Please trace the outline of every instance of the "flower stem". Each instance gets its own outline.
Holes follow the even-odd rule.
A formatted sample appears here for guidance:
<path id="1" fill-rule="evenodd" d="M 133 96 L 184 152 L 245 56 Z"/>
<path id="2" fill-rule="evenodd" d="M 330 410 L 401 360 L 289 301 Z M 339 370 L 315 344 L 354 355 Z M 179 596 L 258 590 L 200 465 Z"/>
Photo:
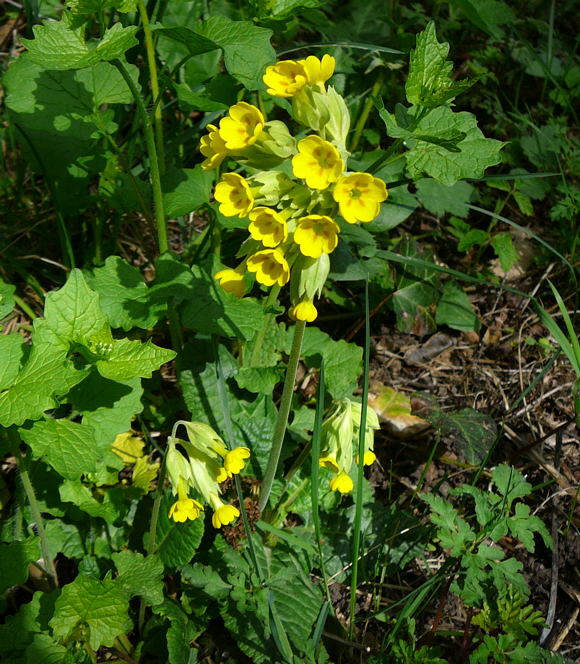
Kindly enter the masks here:
<path id="1" fill-rule="evenodd" d="M 153 42 L 147 10 L 143 0 L 138 0 L 138 7 L 144 30 L 145 44 L 150 75 L 152 97 L 155 108 L 154 111 L 155 139 L 160 173 L 164 173 L 165 167 L 163 129 L 162 120 L 162 107 L 160 101 L 160 96 L 158 80 L 157 67 L 155 57 L 155 50 Z"/>
<path id="2" fill-rule="evenodd" d="M 358 146 L 361 136 L 369 116 L 371 110 L 373 106 L 373 100 L 378 94 L 384 82 L 384 70 L 380 70 L 380 71 L 370 93 L 365 102 L 362 110 L 355 127 L 351 144 L 349 148 L 350 152 L 354 152 Z"/>
<path id="3" fill-rule="evenodd" d="M 154 134 L 153 129 L 142 99 L 136 87 L 134 82 L 121 59 L 117 59 L 113 62 L 123 77 L 131 92 L 135 102 L 138 115 L 142 124 L 150 165 L 150 173 L 154 204 L 157 230 L 159 251 L 161 254 L 168 251 L 168 245 L 167 228 L 164 210 L 159 165 Z"/>
<path id="4" fill-rule="evenodd" d="M 259 510 L 263 511 L 269 499 L 277 468 L 287 426 L 294 386 L 306 324 L 304 321 L 297 321 L 294 328 L 294 334 L 290 356 L 288 362 L 280 405 L 274 433 L 272 447 L 267 465 L 259 501 Z"/>
<path id="5" fill-rule="evenodd" d="M 40 546 L 43 559 L 44 572 L 47 574 L 51 587 L 58 588 L 58 579 L 55 567 L 49 551 L 48 542 L 45 531 L 40 510 L 30 478 L 28 471 L 27 458 L 22 455 L 19 449 L 19 442 L 16 435 L 12 436 L 15 443 L 13 451 L 17 460 L 21 481 L 28 500 L 35 523 L 40 542 Z"/>

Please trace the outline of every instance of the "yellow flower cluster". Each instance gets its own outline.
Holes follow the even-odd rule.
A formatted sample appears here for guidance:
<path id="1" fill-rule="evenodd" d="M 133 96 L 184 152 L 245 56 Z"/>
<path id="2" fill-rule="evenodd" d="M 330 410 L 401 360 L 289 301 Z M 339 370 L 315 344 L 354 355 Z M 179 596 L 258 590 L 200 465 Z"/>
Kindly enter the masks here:
<path id="1" fill-rule="evenodd" d="M 320 295 L 329 272 L 329 256 L 337 247 L 340 233 L 339 214 L 346 223 L 369 222 L 378 216 L 381 204 L 388 196 L 385 182 L 367 173 L 346 171 L 348 154 L 344 146 L 350 120 L 344 99 L 333 89 L 324 86 L 335 70 L 335 58 L 325 54 L 321 60 L 311 55 L 303 60 L 285 60 L 266 68 L 263 79 L 269 94 L 283 98 L 292 98 L 293 118 L 313 132 L 296 142 L 282 121 L 266 122 L 260 109 L 245 102 L 235 103 L 217 125 L 208 125 L 208 134 L 201 139 L 200 149 L 205 158 L 202 167 L 207 170 L 218 168 L 226 157 L 232 157 L 252 172 L 247 178 L 236 172 L 224 172 L 215 189 L 215 198 L 222 216 L 248 219 L 249 237 L 237 255 L 244 260 L 234 269 L 222 269 L 215 276 L 223 289 L 241 298 L 246 290 L 245 274 L 250 273 L 263 286 L 285 286 L 290 280 L 292 306 L 289 313 L 293 319 L 312 322 L 318 314 L 313 300 Z"/>
<path id="2" fill-rule="evenodd" d="M 173 429 L 181 425 L 185 427 L 188 439 L 184 440 L 171 436 L 168 440 L 166 459 L 167 472 L 174 494 L 177 494 L 177 499 L 170 509 L 168 516 L 178 523 L 197 519 L 204 510 L 203 505 L 189 495 L 191 490 L 202 497 L 213 509 L 212 524 L 216 528 L 229 524 L 239 516 L 239 510 L 232 505 L 226 504 L 221 500 L 219 484 L 236 474 L 240 473 L 250 455 L 248 447 L 238 447 L 228 451 L 223 441 L 212 428 L 203 423 L 179 421 Z"/>

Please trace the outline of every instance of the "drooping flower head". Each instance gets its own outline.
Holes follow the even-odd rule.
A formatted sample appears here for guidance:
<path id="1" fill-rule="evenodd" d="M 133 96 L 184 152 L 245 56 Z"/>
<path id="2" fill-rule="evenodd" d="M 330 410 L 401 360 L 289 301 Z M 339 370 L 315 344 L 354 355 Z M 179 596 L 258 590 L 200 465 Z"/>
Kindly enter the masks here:
<path id="1" fill-rule="evenodd" d="M 200 151 L 206 158 L 201 165 L 202 169 L 208 171 L 213 170 L 219 166 L 227 155 L 227 149 L 224 141 L 219 132 L 218 128 L 212 124 L 208 124 L 209 133 L 202 137 L 200 144 Z"/>
<path id="2" fill-rule="evenodd" d="M 315 135 L 311 135 L 298 142 L 298 154 L 292 158 L 292 166 L 293 172 L 296 177 L 305 179 L 308 187 L 315 189 L 324 189 L 338 180 L 344 170 L 344 163 L 337 149 L 330 143 Z"/>
<path id="3" fill-rule="evenodd" d="M 264 117 L 258 108 L 245 102 L 239 102 L 228 109 L 228 116 L 222 118 L 219 124 L 219 134 L 227 149 L 233 151 L 242 150 L 254 144 L 259 137 L 264 127 L 265 121 Z"/>
<path id="4" fill-rule="evenodd" d="M 276 249 L 267 249 L 256 253 L 249 257 L 247 261 L 247 267 L 249 271 L 255 273 L 257 281 L 266 286 L 273 286 L 276 282 L 279 286 L 283 286 L 289 281 L 290 275 L 290 269 L 288 263 L 280 250 Z"/>
<path id="5" fill-rule="evenodd" d="M 265 207 L 256 207 L 249 214 L 250 223 L 248 228 L 252 238 L 260 242 L 266 247 L 272 248 L 287 240 L 288 234 L 287 223 L 279 213 L 272 209 Z"/>
<path id="6" fill-rule="evenodd" d="M 308 83 L 308 74 L 303 61 L 284 60 L 278 62 L 274 65 L 268 66 L 264 75 L 263 80 L 267 87 L 267 91 L 270 95 L 284 98 L 288 98 L 294 95 Z"/>
<path id="7" fill-rule="evenodd" d="M 288 313 L 291 319 L 298 321 L 313 322 L 317 317 L 318 312 L 312 301 L 306 298 L 290 308 Z"/>
<path id="8" fill-rule="evenodd" d="M 323 85 L 333 74 L 335 69 L 336 61 L 334 57 L 327 54 L 325 54 L 321 60 L 314 56 L 309 56 L 305 59 L 298 62 L 303 65 L 308 77 L 308 83 L 312 85 Z"/>
<path id="9" fill-rule="evenodd" d="M 247 216 L 254 204 L 254 197 L 248 182 L 241 176 L 235 173 L 223 173 L 221 181 L 217 184 L 214 195 L 216 200 L 220 203 L 219 210 L 224 216 L 231 217 L 237 216 L 241 218 Z"/>
<path id="10" fill-rule="evenodd" d="M 212 525 L 217 529 L 224 525 L 228 525 L 238 517 L 240 516 L 240 512 L 235 506 L 223 503 L 215 493 L 212 497 L 211 504 L 214 510 L 212 517 Z"/>
<path id="11" fill-rule="evenodd" d="M 369 222 L 376 218 L 379 213 L 381 202 L 387 199 L 388 193 L 383 181 L 367 173 L 358 172 L 341 176 L 334 187 L 333 192 L 333 198 L 339 205 L 340 214 L 347 222 L 352 224 L 358 221 Z"/>
<path id="12" fill-rule="evenodd" d="M 294 234 L 294 242 L 299 245 L 301 253 L 306 256 L 313 258 L 318 258 L 324 253 L 328 254 L 335 250 L 338 243 L 338 234 L 340 231 L 338 224 L 329 217 L 321 215 L 309 215 L 298 220 Z"/>
<path id="13" fill-rule="evenodd" d="M 244 272 L 237 269 L 226 268 L 217 272 L 214 277 L 220 284 L 224 291 L 234 294 L 237 297 L 243 297 L 245 289 Z"/>

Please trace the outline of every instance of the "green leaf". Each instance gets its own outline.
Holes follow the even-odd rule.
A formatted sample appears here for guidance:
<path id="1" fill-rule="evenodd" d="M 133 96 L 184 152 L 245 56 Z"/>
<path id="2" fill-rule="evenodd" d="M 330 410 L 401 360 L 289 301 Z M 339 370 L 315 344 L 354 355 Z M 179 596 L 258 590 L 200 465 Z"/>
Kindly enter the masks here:
<path id="1" fill-rule="evenodd" d="M 197 563 L 184 566 L 181 570 L 181 574 L 184 579 L 195 588 L 202 590 L 210 597 L 214 599 L 220 599 L 227 596 L 232 588 L 231 584 L 224 581 L 219 573 L 210 567 Z"/>
<path id="2" fill-rule="evenodd" d="M 499 26 L 512 23 L 516 18 L 511 8 L 506 4 L 497 0 L 452 0 L 450 4 L 460 10 L 469 21 L 484 31 L 495 39 L 499 40 L 504 37 L 504 31 Z"/>
<path id="3" fill-rule="evenodd" d="M 113 647 L 116 638 L 132 630 L 133 624 L 128 615 L 129 603 L 114 581 L 108 580 L 100 581 L 96 579 L 79 575 L 73 582 L 63 587 L 60 596 L 55 603 L 55 613 L 49 623 L 53 630 L 54 637 L 60 641 L 65 641 L 79 629 L 86 629 L 87 639 L 92 649 L 96 650 L 102 646 Z"/>
<path id="4" fill-rule="evenodd" d="M 37 536 L 32 536 L 22 541 L 15 541 L 8 544 L 0 543 L 0 596 L 6 590 L 12 586 L 24 584 L 28 578 L 28 572 L 29 562 L 38 560 L 39 554 L 39 542 Z"/>
<path id="5" fill-rule="evenodd" d="M 499 233 L 494 235 L 491 241 L 492 246 L 499 259 L 501 267 L 504 272 L 508 272 L 520 257 L 513 244 L 511 235 L 508 233 Z"/>
<path id="6" fill-rule="evenodd" d="M 281 367 L 258 367 L 254 368 L 248 367 L 242 367 L 236 375 L 235 379 L 240 388 L 245 389 L 257 394 L 271 395 L 275 386 L 284 379 L 284 369 Z"/>
<path id="7" fill-rule="evenodd" d="M 533 535 L 536 531 L 540 534 L 547 548 L 552 548 L 552 543 L 550 535 L 543 521 L 538 517 L 531 514 L 529 506 L 522 502 L 518 502 L 515 507 L 515 514 L 508 519 L 508 527 L 513 536 L 519 539 L 529 552 L 533 553 L 535 549 L 535 545 Z"/>
<path id="8" fill-rule="evenodd" d="M 117 510 L 112 504 L 109 492 L 104 493 L 104 498 L 102 502 L 98 501 L 93 495 L 90 489 L 79 481 L 66 480 L 59 489 L 59 493 L 62 501 L 72 503 L 82 511 L 94 517 L 100 517 L 110 524 L 114 522 L 118 516 Z"/>
<path id="9" fill-rule="evenodd" d="M 529 196 L 520 192 L 516 191 L 513 194 L 513 195 L 518 207 L 522 213 L 527 216 L 534 216 L 534 210 L 532 202 Z"/>
<path id="10" fill-rule="evenodd" d="M 0 277 L 0 320 L 6 317 L 13 309 L 15 304 L 14 295 L 16 289 L 13 285 L 5 283 Z"/>
<path id="11" fill-rule="evenodd" d="M 94 40 L 85 41 L 85 26 L 72 28 L 70 17 L 65 13 L 62 20 L 58 22 L 46 22 L 41 26 L 37 25 L 33 26 L 34 40 L 21 39 L 27 49 L 33 62 L 47 70 L 61 70 L 78 69 L 91 66 L 101 61 L 107 61 L 122 57 L 128 49 L 138 44 L 135 34 L 139 28 L 135 26 L 124 27 L 118 22 L 105 31 L 102 39 L 98 42 Z"/>
<path id="12" fill-rule="evenodd" d="M 451 186 L 445 186 L 436 180 L 428 178 L 424 178 L 419 180 L 415 183 L 417 188 L 417 196 L 426 209 L 437 217 L 443 217 L 447 212 L 461 218 L 466 218 L 469 213 L 469 209 L 468 205 L 474 192 L 474 187 L 470 184 L 466 182 L 457 182 Z"/>
<path id="13" fill-rule="evenodd" d="M 196 210 L 205 203 L 209 203 L 211 190 L 215 177 L 213 173 L 204 171 L 199 165 L 192 169 L 170 169 L 163 178 L 163 198 L 166 215 L 170 218 L 180 217 Z"/>
<path id="14" fill-rule="evenodd" d="M 204 530 L 204 524 L 203 517 L 182 523 L 178 523 L 169 518 L 169 509 L 176 499 L 167 492 L 162 501 L 159 516 L 156 541 L 158 547 L 156 553 L 166 567 L 176 567 L 190 562 L 201 541 Z"/>
<path id="15" fill-rule="evenodd" d="M 515 499 L 524 497 L 530 494 L 532 490 L 532 485 L 524 479 L 521 473 L 516 469 L 506 464 L 500 464 L 491 473 L 493 482 L 502 496 L 506 498 L 509 506 Z"/>
<path id="16" fill-rule="evenodd" d="M 163 602 L 163 577 L 164 567 L 158 556 L 152 554 L 145 557 L 140 553 L 126 550 L 117 553 L 113 553 L 111 557 L 119 573 L 115 583 L 120 585 L 129 598 L 139 594 L 149 605 L 156 605 Z"/>
<path id="17" fill-rule="evenodd" d="M 66 0 L 66 6 L 76 14 L 83 15 L 87 15 L 94 14 L 98 16 L 107 9 L 112 9 L 121 13 L 135 12 L 137 8 L 137 0 Z"/>
<path id="18" fill-rule="evenodd" d="M 488 243 L 489 233 L 480 229 L 471 229 L 466 234 L 461 237 L 457 247 L 459 251 L 467 251 L 477 245 L 483 246 Z"/>
<path id="19" fill-rule="evenodd" d="M 420 497 L 428 503 L 432 511 L 430 515 L 431 520 L 437 527 L 437 535 L 444 549 L 449 549 L 451 556 L 457 556 L 463 554 L 468 544 L 476 540 L 476 535 L 469 525 L 464 519 L 460 517 L 458 512 L 448 501 L 441 497 L 433 494 L 424 494 Z"/>
<path id="20" fill-rule="evenodd" d="M 422 33 L 417 34 L 416 48 L 412 50 L 410 56 L 409 73 L 405 87 L 407 100 L 411 104 L 433 107 L 450 101 L 473 84 L 469 81 L 454 81 L 451 77 L 453 64 L 446 60 L 449 50 L 449 44 L 437 42 L 435 23 L 431 21 Z"/>
<path id="21" fill-rule="evenodd" d="M 84 537 L 82 537 L 77 526 L 65 522 L 61 519 L 46 520 L 44 525 L 48 543 L 48 547 L 52 558 L 55 559 L 59 552 L 69 558 L 76 559 L 82 559 L 87 553 L 84 543 Z"/>
<path id="22" fill-rule="evenodd" d="M 35 592 L 30 602 L 22 604 L 16 614 L 6 616 L 4 624 L 0 624 L 0 652 L 7 661 L 19 664 L 22 660 L 22 652 L 32 641 L 35 634 L 41 631 L 38 618 L 41 610 L 41 598 L 46 609 L 54 599 L 54 594 L 50 595 L 42 592 Z M 17 654 L 21 655 L 19 659 L 9 659 Z"/>
<path id="23" fill-rule="evenodd" d="M 44 634 L 35 634 L 32 641 L 26 649 L 25 654 L 26 655 L 25 664 L 65 664 L 67 661 L 67 648 L 56 643 L 50 635 Z"/>
<path id="24" fill-rule="evenodd" d="M 122 339 L 113 341 L 112 348 L 106 359 L 96 361 L 96 365 L 99 372 L 104 378 L 117 381 L 126 381 L 137 377 L 148 378 L 165 363 L 170 361 L 177 355 L 174 351 L 156 346 L 149 340 L 144 343 L 137 340 Z"/>
<path id="25" fill-rule="evenodd" d="M 161 604 L 152 608 L 156 614 L 166 617 L 171 623 L 166 635 L 168 655 L 168 661 L 172 664 L 196 664 L 198 651 L 190 644 L 198 637 L 205 627 L 205 621 L 197 619 L 195 615 L 188 614 L 174 601 L 167 599 Z"/>
<path id="26" fill-rule="evenodd" d="M 43 459 L 61 475 L 68 479 L 78 479 L 85 473 L 96 472 L 97 464 L 101 457 L 95 438 L 93 430 L 85 424 L 80 424 L 62 419 L 56 420 L 52 419 L 38 422 L 29 430 L 20 429 L 20 434 L 24 441 L 30 446 L 35 457 Z"/>
<path id="27" fill-rule="evenodd" d="M 438 325 L 448 325 L 450 328 L 461 331 L 472 331 L 480 329 L 480 322 L 474 311 L 473 306 L 462 288 L 453 282 L 449 281 L 445 283 L 443 294 L 437 306 L 436 315 L 436 321 Z"/>
<path id="28" fill-rule="evenodd" d="M 24 339 L 19 333 L 6 334 L 0 335 L 0 390 L 10 387 L 14 382 L 19 372 L 25 349 Z"/>

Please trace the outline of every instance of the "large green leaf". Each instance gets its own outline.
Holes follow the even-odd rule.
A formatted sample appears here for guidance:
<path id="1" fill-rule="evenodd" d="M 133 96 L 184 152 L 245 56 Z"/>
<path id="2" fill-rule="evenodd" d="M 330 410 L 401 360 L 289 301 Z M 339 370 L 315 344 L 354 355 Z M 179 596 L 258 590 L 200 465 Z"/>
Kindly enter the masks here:
<path id="1" fill-rule="evenodd" d="M 150 378 L 153 371 L 157 370 L 163 364 L 173 359 L 177 355 L 174 351 L 156 346 L 149 340 L 144 343 L 137 340 L 122 339 L 114 341 L 110 352 L 105 359 L 97 360 L 96 365 L 101 375 L 106 378 L 117 381 L 126 381 L 136 377 Z"/>
<path id="2" fill-rule="evenodd" d="M 438 325 L 448 325 L 450 328 L 461 331 L 473 331 L 478 330 L 480 326 L 480 322 L 474 311 L 473 306 L 465 292 L 453 282 L 446 282 L 442 296 L 438 303 L 435 318 Z"/>
<path id="3" fill-rule="evenodd" d="M 160 604 L 163 600 L 163 564 L 157 555 L 150 555 L 146 557 L 139 553 L 127 550 L 123 550 L 111 556 L 119 574 L 117 581 L 129 598 L 138 595 L 144 598 L 146 602 L 152 605 Z"/>
<path id="4" fill-rule="evenodd" d="M 515 20 L 515 16 L 511 8 L 505 3 L 498 0 L 451 0 L 450 4 L 460 10 L 469 21 L 484 31 L 496 40 L 501 40 L 504 36 L 504 31 L 500 26 L 511 23 Z"/>
<path id="5" fill-rule="evenodd" d="M 169 518 L 169 510 L 176 498 L 167 493 L 162 500 L 159 517 L 156 540 L 158 548 L 156 553 L 166 567 L 174 567 L 190 563 L 201 541 L 204 530 L 204 522 L 203 515 L 193 521 L 178 523 Z"/>
<path id="6" fill-rule="evenodd" d="M 24 339 L 18 332 L 6 335 L 0 335 L 0 390 L 11 386 L 19 372 L 25 349 L 24 343 Z"/>
<path id="7" fill-rule="evenodd" d="M 173 218 L 185 215 L 196 210 L 202 205 L 209 202 L 211 190 L 215 177 L 213 173 L 204 171 L 199 165 L 192 169 L 173 169 L 168 171 L 163 179 L 164 203 L 165 211 L 168 217 Z"/>
<path id="8" fill-rule="evenodd" d="M 426 209 L 437 217 L 441 217 L 449 213 L 461 218 L 466 218 L 469 213 L 469 204 L 475 188 L 467 182 L 458 182 L 451 186 L 444 185 L 434 179 L 428 178 L 424 178 L 419 180 L 415 183 L 417 188 L 417 196 Z"/>
<path id="9" fill-rule="evenodd" d="M 29 562 L 38 560 L 39 552 L 39 544 L 37 536 L 32 536 L 23 541 L 15 541 L 8 544 L 0 544 L 0 594 L 3 594 L 5 590 L 12 586 L 25 583 L 28 577 L 29 569 Z"/>
<path id="10" fill-rule="evenodd" d="M 16 289 L 13 285 L 5 283 L 0 277 L 0 321 L 4 318 L 13 310 L 15 302 L 14 295 Z"/>

